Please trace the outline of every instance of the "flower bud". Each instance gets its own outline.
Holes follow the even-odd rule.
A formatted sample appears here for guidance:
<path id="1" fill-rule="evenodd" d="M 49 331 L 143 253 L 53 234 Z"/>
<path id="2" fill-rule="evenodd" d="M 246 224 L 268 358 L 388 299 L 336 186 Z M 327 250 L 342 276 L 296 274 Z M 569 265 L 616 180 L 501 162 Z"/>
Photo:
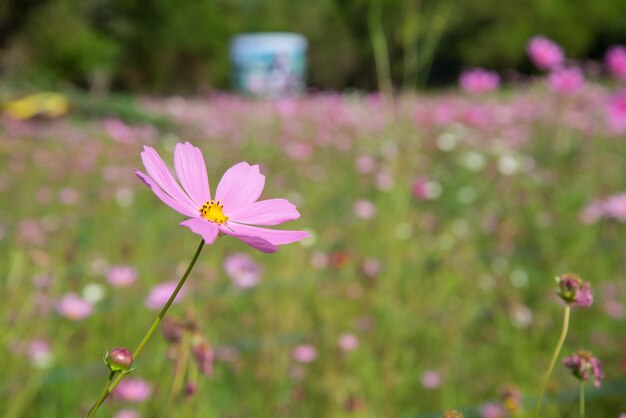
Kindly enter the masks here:
<path id="1" fill-rule="evenodd" d="M 110 370 L 113 372 L 128 372 L 133 362 L 133 358 L 132 354 L 128 349 L 119 347 L 115 348 L 106 354 L 105 358 L 105 362 Z"/>
<path id="2" fill-rule="evenodd" d="M 599 388 L 604 377 L 600 361 L 589 352 L 584 350 L 580 350 L 569 357 L 564 358 L 563 363 L 565 367 L 571 370 L 575 377 L 582 381 L 586 381 L 593 377 L 594 379 L 594 386 Z"/>
<path id="3" fill-rule="evenodd" d="M 593 302 L 593 296 L 591 292 L 589 283 L 581 281 L 580 277 L 574 274 L 569 273 L 567 274 L 563 274 L 556 278 L 559 289 L 557 293 L 561 299 L 568 304 L 582 308 L 587 308 L 591 306 Z"/>

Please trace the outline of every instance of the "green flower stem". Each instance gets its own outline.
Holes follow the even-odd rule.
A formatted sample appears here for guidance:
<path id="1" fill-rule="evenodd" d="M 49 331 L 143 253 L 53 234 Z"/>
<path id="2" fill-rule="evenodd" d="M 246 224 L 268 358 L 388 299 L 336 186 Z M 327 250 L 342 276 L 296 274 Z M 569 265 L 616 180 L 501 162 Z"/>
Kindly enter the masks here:
<path id="1" fill-rule="evenodd" d="M 99 398 L 95 404 L 92 407 L 89 412 L 88 417 L 93 417 L 98 408 L 104 401 L 108 395 L 108 389 L 111 383 L 111 382 L 116 374 L 116 372 L 112 371 L 111 371 L 107 379 Z"/>
<path id="2" fill-rule="evenodd" d="M 581 380 L 580 385 L 580 418 L 584 418 L 585 414 L 585 395 L 584 384 L 584 380 Z"/>
<path id="3" fill-rule="evenodd" d="M 537 401 L 533 417 L 538 418 L 541 407 L 542 401 L 552 373 L 559 355 L 562 348 L 568 331 L 569 323 L 570 311 L 571 309 L 570 304 L 566 304 L 564 312 L 563 323 L 561 334 L 551 360 L 550 365 L 547 372 L 545 377 L 543 386 Z"/>
<path id="4" fill-rule="evenodd" d="M 204 245 L 204 240 L 202 239 L 188 267 L 171 296 L 156 318 L 147 332 L 133 353 L 133 360 L 135 361 L 151 337 L 154 333 L 175 299 L 191 272 L 199 256 Z M 125 373 L 120 373 L 116 375 L 112 382 L 108 381 L 103 393 L 94 405 L 87 416 L 87 418 L 91 418 L 95 416 L 95 414 L 99 407 L 108 397 L 125 375 Z M 113 375 L 108 378 L 111 379 Z"/>

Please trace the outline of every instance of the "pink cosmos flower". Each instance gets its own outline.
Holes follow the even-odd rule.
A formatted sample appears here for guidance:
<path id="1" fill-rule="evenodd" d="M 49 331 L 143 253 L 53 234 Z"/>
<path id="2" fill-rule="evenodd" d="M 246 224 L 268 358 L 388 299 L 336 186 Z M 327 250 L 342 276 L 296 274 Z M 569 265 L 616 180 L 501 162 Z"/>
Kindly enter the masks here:
<path id="1" fill-rule="evenodd" d="M 123 409 L 119 411 L 114 415 L 114 418 L 140 418 L 140 414 L 137 410 L 129 409 Z"/>
<path id="2" fill-rule="evenodd" d="M 480 68 L 476 68 L 462 72 L 459 79 L 459 84 L 464 91 L 471 94 L 478 94 L 493 91 L 499 86 L 500 78 L 497 73 Z"/>
<path id="3" fill-rule="evenodd" d="M 133 402 L 143 402 L 152 394 L 152 386 L 145 380 L 137 378 L 127 378 L 120 382 L 113 391 L 115 397 L 124 401 Z"/>
<path id="4" fill-rule="evenodd" d="M 309 363 L 315 361 L 317 358 L 317 352 L 316 348 L 312 345 L 308 344 L 297 345 L 293 350 L 292 355 L 295 360 L 301 363 Z"/>
<path id="5" fill-rule="evenodd" d="M 572 67 L 574 68 L 559 69 L 550 73 L 547 80 L 548 86 L 552 91 L 559 94 L 568 95 L 574 94 L 580 90 L 584 83 L 584 77 L 582 71 L 576 67 Z"/>
<path id="6" fill-rule="evenodd" d="M 111 267 L 107 273 L 106 277 L 108 282 L 114 286 L 119 287 L 127 287 L 131 285 L 136 281 L 137 277 L 137 272 L 135 268 L 129 266 L 121 265 L 117 265 Z"/>
<path id="7" fill-rule="evenodd" d="M 622 45 L 614 45 L 609 48 L 605 56 L 605 63 L 609 73 L 613 76 L 619 79 L 626 79 L 626 47 Z"/>
<path id="8" fill-rule="evenodd" d="M 58 302 L 56 307 L 59 314 L 69 319 L 77 321 L 85 318 L 91 315 L 94 306 L 89 302 L 83 299 L 75 293 L 71 292 L 67 294 Z"/>
<path id="9" fill-rule="evenodd" d="M 237 253 L 227 257 L 224 262 L 224 269 L 236 287 L 242 289 L 253 287 L 257 285 L 264 269 L 251 257 L 245 253 Z"/>
<path id="10" fill-rule="evenodd" d="M 440 387 L 443 381 L 443 377 L 441 372 L 437 370 L 426 370 L 421 376 L 421 383 L 424 388 L 432 390 Z"/>
<path id="11" fill-rule="evenodd" d="M 265 185 L 265 177 L 260 173 L 259 166 L 241 162 L 228 169 L 224 174 L 218 185 L 214 196 L 211 195 L 204 159 L 199 149 L 186 142 L 176 145 L 174 155 L 175 171 L 182 188 L 172 175 L 161 158 L 152 147 L 145 146 L 141 156 L 148 175 L 136 170 L 137 175 L 162 201 L 175 210 L 189 218 L 180 224 L 201 236 L 207 244 L 212 244 L 220 233 L 238 238 L 255 249 L 267 253 L 276 252 L 277 246 L 299 241 L 307 237 L 308 233 L 304 231 L 276 230 L 258 227 L 253 225 L 275 225 L 299 218 L 300 214 L 294 205 L 284 199 L 273 199 L 258 201 Z"/>
<path id="12" fill-rule="evenodd" d="M 346 352 L 350 352 L 356 350 L 359 346 L 359 341 L 358 337 L 354 334 L 350 333 L 344 333 L 339 336 L 338 340 L 338 344 L 341 350 Z"/>
<path id="13" fill-rule="evenodd" d="M 621 134 L 626 132 L 626 91 L 621 91 L 610 98 L 607 104 L 607 120 L 611 133 L 616 134 Z"/>
<path id="14" fill-rule="evenodd" d="M 552 70 L 561 66 L 564 60 L 564 55 L 560 46 L 550 39 L 542 36 L 534 36 L 529 42 L 527 46 L 527 51 L 531 59 L 536 66 L 541 69 L 547 69 Z"/>
<path id="15" fill-rule="evenodd" d="M 158 285 L 152 288 L 145 301 L 147 307 L 154 310 L 158 310 L 162 308 L 165 304 L 174 291 L 178 283 L 177 281 L 170 281 Z M 173 304 L 179 303 L 183 299 L 185 295 L 185 289 L 181 288 L 178 294 L 174 300 Z"/>

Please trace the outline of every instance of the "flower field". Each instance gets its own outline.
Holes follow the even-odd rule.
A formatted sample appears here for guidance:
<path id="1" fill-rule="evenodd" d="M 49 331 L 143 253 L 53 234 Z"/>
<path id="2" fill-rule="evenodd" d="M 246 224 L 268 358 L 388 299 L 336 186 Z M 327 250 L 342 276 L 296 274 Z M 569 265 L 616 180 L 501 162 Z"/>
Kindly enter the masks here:
<path id="1" fill-rule="evenodd" d="M 582 348 L 593 351 L 605 371 L 601 386 L 585 385 L 589 417 L 617 417 L 626 410 L 626 225 L 626 97 L 617 86 L 587 81 L 573 89 L 567 80 L 537 80 L 497 92 L 477 94 L 452 91 L 430 95 L 407 95 L 391 100 L 382 96 L 324 94 L 274 101 L 257 101 L 221 94 L 183 98 L 137 98 L 138 108 L 168 124 L 132 123 L 113 117 L 76 118 L 71 107 L 64 118 L 20 120 L 4 115 L 0 129 L 0 320 L 0 415 L 10 418 L 84 416 L 97 398 L 108 371 L 101 358 L 114 347 L 135 347 L 183 274 L 201 238 L 179 224 L 186 218 L 165 205 L 135 176 L 145 144 L 155 149 L 172 170 L 175 145 L 187 141 L 202 150 L 212 191 L 228 168 L 242 161 L 258 165 L 266 178 L 262 199 L 283 198 L 297 206 L 300 218 L 272 228 L 308 231 L 309 237 L 266 255 L 226 234 L 207 245 L 162 325 L 99 413 L 101 417 L 353 417 L 434 418 L 453 408 L 470 417 L 530 417 L 560 332 L 563 307 L 554 277 L 572 272 L 589 282 L 594 301 L 588 309 L 572 308 L 569 332 L 545 396 L 542 417 L 578 417 L 579 384 L 561 360 Z"/>

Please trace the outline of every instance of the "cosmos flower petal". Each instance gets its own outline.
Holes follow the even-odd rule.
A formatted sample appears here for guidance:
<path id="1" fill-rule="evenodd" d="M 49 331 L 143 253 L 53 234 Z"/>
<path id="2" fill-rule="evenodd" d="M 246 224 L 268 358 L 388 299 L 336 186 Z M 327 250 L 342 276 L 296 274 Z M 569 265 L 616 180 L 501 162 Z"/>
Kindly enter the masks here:
<path id="1" fill-rule="evenodd" d="M 219 232 L 218 227 L 214 224 L 203 218 L 194 218 L 181 222 L 180 225 L 183 226 L 188 227 L 191 231 L 197 234 L 202 236 L 206 244 L 212 244 L 215 240 Z"/>
<path id="2" fill-rule="evenodd" d="M 230 211 L 229 216 L 233 222 L 256 225 L 276 225 L 281 223 L 299 218 L 300 214 L 294 205 L 285 199 L 270 199 L 252 203 Z"/>
<path id="3" fill-rule="evenodd" d="M 255 249 L 264 253 L 272 253 L 277 251 L 278 249 L 276 245 L 272 244 L 266 240 L 259 237 L 236 236 L 241 240 L 248 245 Z"/>
<path id="4" fill-rule="evenodd" d="M 227 226 L 219 228 L 223 233 L 240 238 L 245 237 L 255 237 L 260 238 L 274 245 L 284 245 L 299 241 L 309 236 L 309 233 L 305 231 L 281 230 L 276 230 L 229 222 Z"/>
<path id="5" fill-rule="evenodd" d="M 254 202 L 259 198 L 263 190 L 265 181 L 265 176 L 261 174 L 258 165 L 251 166 L 246 162 L 241 162 L 231 167 L 225 172 L 216 189 L 215 199 L 222 203 L 226 212 Z"/>
<path id="6" fill-rule="evenodd" d="M 176 144 L 174 155 L 174 162 L 176 173 L 184 189 L 187 193 L 195 202 L 196 206 L 200 206 L 211 199 L 210 191 L 207 173 L 204 159 L 200 150 L 188 142 Z"/>
<path id="7" fill-rule="evenodd" d="M 198 216 L 198 211 L 192 210 L 186 205 L 180 202 L 173 198 L 162 190 L 154 180 L 149 176 L 145 174 L 138 170 L 135 170 L 136 175 L 138 176 L 140 180 L 146 184 L 155 194 L 159 199 L 172 208 L 178 212 L 186 216 L 193 217 Z"/>
<path id="8" fill-rule="evenodd" d="M 183 204 L 192 210 L 197 210 L 199 207 L 182 189 L 176 181 L 163 161 L 153 148 L 144 145 L 144 150 L 141 154 L 142 160 L 149 176 L 158 184 L 161 189 L 182 204 Z"/>

